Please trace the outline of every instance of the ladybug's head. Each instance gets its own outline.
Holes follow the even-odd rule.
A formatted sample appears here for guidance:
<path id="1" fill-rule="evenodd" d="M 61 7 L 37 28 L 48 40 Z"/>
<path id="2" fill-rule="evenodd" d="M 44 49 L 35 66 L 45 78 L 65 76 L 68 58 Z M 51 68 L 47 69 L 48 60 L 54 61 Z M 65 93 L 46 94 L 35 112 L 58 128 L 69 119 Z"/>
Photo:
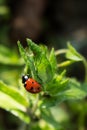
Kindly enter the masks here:
<path id="1" fill-rule="evenodd" d="M 27 75 L 23 75 L 22 78 L 22 83 L 24 83 L 28 80 L 29 76 Z"/>

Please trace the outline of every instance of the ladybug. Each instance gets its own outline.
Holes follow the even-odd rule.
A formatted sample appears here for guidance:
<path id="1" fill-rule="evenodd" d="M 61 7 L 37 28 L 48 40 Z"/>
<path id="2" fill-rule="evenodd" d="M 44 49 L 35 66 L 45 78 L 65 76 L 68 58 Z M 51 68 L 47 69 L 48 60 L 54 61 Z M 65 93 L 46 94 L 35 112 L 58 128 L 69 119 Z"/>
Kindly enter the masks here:
<path id="1" fill-rule="evenodd" d="M 31 78 L 30 79 L 28 75 L 23 75 L 22 78 L 22 83 L 23 83 L 26 90 L 31 93 L 35 94 L 40 92 L 41 90 L 41 86 L 38 82 Z"/>

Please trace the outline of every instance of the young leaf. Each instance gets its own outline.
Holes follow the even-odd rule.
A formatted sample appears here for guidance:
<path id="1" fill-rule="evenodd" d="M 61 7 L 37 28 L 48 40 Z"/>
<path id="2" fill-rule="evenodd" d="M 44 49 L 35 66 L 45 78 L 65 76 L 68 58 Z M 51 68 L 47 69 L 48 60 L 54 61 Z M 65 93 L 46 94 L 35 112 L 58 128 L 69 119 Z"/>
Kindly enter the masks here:
<path id="1" fill-rule="evenodd" d="M 34 58 L 33 54 L 31 55 L 28 54 L 22 46 L 18 40 L 18 45 L 21 56 L 23 57 L 26 63 L 26 65 L 28 68 L 26 73 L 30 75 L 32 76 L 30 77 L 32 77 L 38 81 L 39 81 L 39 79 L 37 75 L 36 70 L 34 63 Z"/>
<path id="2" fill-rule="evenodd" d="M 43 82 L 43 83 L 47 83 L 48 82 L 52 79 L 53 75 L 51 66 L 47 58 L 43 53 L 41 56 L 41 58 L 39 62 L 38 61 L 37 69 L 38 75 Z"/>
<path id="3" fill-rule="evenodd" d="M 85 91 L 85 87 L 84 89 L 81 84 L 80 85 L 77 81 L 73 80 L 70 80 L 69 85 L 70 86 L 68 90 L 67 90 L 62 93 L 61 92 L 61 96 L 65 98 L 67 100 L 71 100 L 72 99 L 76 100 L 85 98 L 87 94 L 87 91 Z"/>
<path id="4" fill-rule="evenodd" d="M 34 61 L 33 57 L 28 57 L 27 60 L 29 68 L 31 73 L 31 77 L 32 77 L 38 81 L 39 80 L 37 76 L 36 69 L 35 68 Z"/>
<path id="5" fill-rule="evenodd" d="M 42 51 L 40 47 L 36 44 L 33 42 L 31 41 L 33 40 L 27 39 L 27 43 L 29 47 L 33 52 L 33 53 L 38 54 L 40 54 Z"/>
<path id="6" fill-rule="evenodd" d="M 57 69 L 57 62 L 54 50 L 54 49 L 53 47 L 50 53 L 49 59 L 49 63 L 50 62 L 53 73 L 55 73 Z"/>
<path id="7" fill-rule="evenodd" d="M 56 96 L 60 93 L 68 89 L 69 85 L 68 86 L 69 79 L 64 77 L 64 75 L 65 71 L 63 71 L 60 75 L 56 75 L 54 79 L 49 82 L 46 86 L 46 89 L 47 93 L 48 93 L 52 96 Z"/>
<path id="8" fill-rule="evenodd" d="M 60 104 L 62 102 L 66 100 L 79 100 L 84 99 L 87 95 L 87 87 L 86 89 L 87 86 L 83 85 L 85 84 L 79 84 L 77 81 L 73 80 L 69 80 L 67 86 L 68 84 L 68 88 L 66 85 L 65 89 L 66 87 L 66 90 L 63 90 L 56 93 L 57 92 L 54 93 L 53 94 L 51 90 L 50 90 L 46 92 L 50 92 L 47 94 L 51 94 L 52 93 L 52 95 L 44 95 L 43 100 L 41 104 L 42 109 L 43 108 L 55 106 L 56 104 Z M 56 91 L 58 91 L 57 89 Z"/>
<path id="9" fill-rule="evenodd" d="M 69 42 L 68 45 L 68 49 L 66 53 L 66 58 L 67 58 L 74 61 L 82 61 L 82 58 L 80 54 L 76 51 L 74 47 L 73 48 Z"/>
<path id="10" fill-rule="evenodd" d="M 84 88 L 79 84 L 77 83 L 79 82 L 74 81 L 70 81 L 68 85 L 69 86 L 67 90 L 59 92 L 57 95 L 49 96 L 47 96 L 43 98 L 43 103 L 42 101 L 41 107 L 46 108 L 44 107 L 49 107 L 53 106 L 57 104 L 59 104 L 64 101 L 67 100 L 80 100 L 86 97 L 87 93 L 87 89 L 86 91 L 85 86 Z"/>
<path id="11" fill-rule="evenodd" d="M 26 63 L 28 61 L 27 58 L 26 52 L 22 45 L 21 46 L 20 41 L 17 42 L 19 50 L 19 51 L 21 55 L 25 61 Z"/>

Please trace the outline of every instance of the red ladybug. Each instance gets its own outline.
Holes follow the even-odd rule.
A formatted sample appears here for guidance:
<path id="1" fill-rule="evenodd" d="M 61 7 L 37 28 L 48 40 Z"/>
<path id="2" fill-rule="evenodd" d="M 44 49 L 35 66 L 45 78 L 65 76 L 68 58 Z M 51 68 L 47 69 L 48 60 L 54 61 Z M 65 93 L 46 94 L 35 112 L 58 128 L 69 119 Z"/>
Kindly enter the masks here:
<path id="1" fill-rule="evenodd" d="M 23 75 L 22 78 L 22 82 L 24 85 L 25 89 L 31 93 L 34 93 L 35 94 L 40 92 L 41 90 L 41 86 L 38 82 L 33 79 L 28 77 L 28 75 Z"/>

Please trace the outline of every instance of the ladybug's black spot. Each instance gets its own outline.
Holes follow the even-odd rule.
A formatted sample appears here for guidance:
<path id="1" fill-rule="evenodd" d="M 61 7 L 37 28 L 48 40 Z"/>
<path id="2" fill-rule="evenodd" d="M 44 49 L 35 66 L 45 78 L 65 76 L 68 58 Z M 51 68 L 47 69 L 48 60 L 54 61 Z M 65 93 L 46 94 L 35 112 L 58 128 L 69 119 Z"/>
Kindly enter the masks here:
<path id="1" fill-rule="evenodd" d="M 40 90 L 40 87 L 38 87 L 38 90 Z"/>
<path id="2" fill-rule="evenodd" d="M 32 83 L 33 84 L 34 84 L 33 80 Z"/>
<path id="3" fill-rule="evenodd" d="M 30 90 L 33 90 L 33 87 L 31 87 Z"/>

